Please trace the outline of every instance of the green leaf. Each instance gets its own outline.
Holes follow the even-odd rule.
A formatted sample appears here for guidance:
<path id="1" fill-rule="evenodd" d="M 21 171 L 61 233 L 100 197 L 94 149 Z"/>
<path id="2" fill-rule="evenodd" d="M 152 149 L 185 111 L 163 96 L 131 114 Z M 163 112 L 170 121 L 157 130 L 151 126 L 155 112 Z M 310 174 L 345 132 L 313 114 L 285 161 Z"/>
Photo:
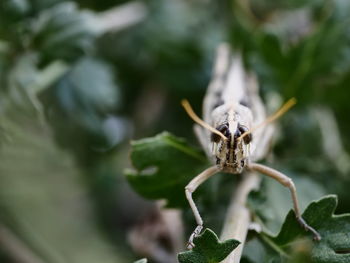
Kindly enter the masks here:
<path id="1" fill-rule="evenodd" d="M 178 254 L 178 259 L 180 263 L 217 263 L 221 261 L 227 257 L 240 243 L 240 242 L 234 239 L 230 239 L 223 242 L 220 242 L 217 236 L 213 231 L 209 229 L 205 229 L 203 233 L 194 240 L 195 247 L 190 251 L 183 252 Z"/>
<path id="2" fill-rule="evenodd" d="M 337 247 L 338 242 L 341 242 L 343 251 L 350 247 L 350 242 L 340 238 L 333 244 L 329 243 L 329 236 L 343 236 L 348 232 L 343 225 L 339 227 L 333 219 L 338 217 L 332 215 L 336 206 L 336 198 L 333 196 L 327 197 L 316 202 L 312 202 L 308 206 L 303 214 L 303 218 L 322 235 L 323 239 L 319 242 L 312 242 L 312 237 L 310 233 L 305 231 L 296 221 L 294 212 L 290 211 L 286 219 L 283 218 L 292 205 L 289 191 L 274 181 L 269 179 L 264 179 L 260 191 L 251 193 L 249 197 L 249 205 L 255 213 L 257 219 L 263 226 L 263 232 L 261 235 L 259 250 L 257 250 L 255 245 L 246 246 L 244 252 L 245 257 L 256 263 L 267 262 L 272 258 L 283 258 L 282 262 L 302 262 L 298 258 L 298 254 L 302 254 L 302 257 L 307 258 L 303 253 L 310 254 L 311 260 L 306 262 L 343 262 L 341 261 L 331 261 L 332 254 L 338 257 L 346 257 L 346 254 L 337 254 L 331 249 Z M 295 183 L 298 191 L 298 197 L 302 209 L 309 203 L 325 194 L 325 190 L 319 184 L 307 178 L 297 177 L 292 177 Z M 256 260 L 253 256 L 258 251 L 260 251 L 265 259 Z M 277 236 L 277 228 L 283 223 L 282 229 Z M 297 259 L 294 261 L 290 258 Z M 288 261 L 286 257 L 290 257 Z M 337 260 L 335 256 L 333 260 Z M 302 252 L 300 247 L 303 247 Z"/>
<path id="3" fill-rule="evenodd" d="M 80 114 L 92 111 L 93 113 L 98 112 L 104 112 L 109 109 L 114 108 L 119 101 L 119 90 L 115 83 L 112 70 L 110 66 L 102 60 L 92 57 L 84 57 L 75 63 L 70 72 L 57 84 L 56 91 L 58 94 L 58 99 L 67 112 L 73 109 Z M 80 115 L 76 118 L 83 118 Z"/>
<path id="4" fill-rule="evenodd" d="M 63 59 L 67 61 L 72 61 L 92 50 L 94 45 L 93 41 L 97 35 L 98 31 L 96 26 L 96 22 L 95 18 L 91 12 L 80 10 L 75 2 L 66 1 L 68 2 L 59 3 L 42 11 L 38 17 L 33 21 L 34 35 L 34 45 L 40 50 L 41 62 L 45 63 L 57 59 Z"/>
<path id="5" fill-rule="evenodd" d="M 28 12 L 29 8 L 29 4 L 27 0 L 3 0 L 1 4 L 0 14 L 2 18 L 3 16 L 8 19 L 6 20 L 12 20 L 9 18 L 18 18 Z"/>
<path id="6" fill-rule="evenodd" d="M 82 145 L 87 145 L 94 149 L 103 150 L 110 149 L 124 139 L 127 134 L 126 127 L 122 121 L 116 117 L 106 116 L 109 113 L 116 109 L 119 104 L 120 100 L 119 88 L 116 84 L 113 77 L 113 73 L 109 65 L 103 61 L 94 57 L 83 57 L 76 62 L 68 73 L 55 84 L 52 88 L 47 90 L 43 99 L 46 112 L 50 112 L 47 117 L 55 132 L 57 139 L 60 143 L 64 147 L 78 151 L 82 150 Z"/>
<path id="7" fill-rule="evenodd" d="M 306 209 L 302 216 L 308 224 L 316 229 L 320 234 L 322 238 L 321 241 L 313 242 L 313 245 L 311 253 L 312 262 L 319 263 L 337 263 L 350 262 L 350 214 L 334 215 L 337 204 L 337 197 L 334 195 L 328 195 L 317 201 L 312 202 Z M 291 245 L 296 242 L 296 240 L 302 237 L 309 236 L 311 235 L 300 226 L 295 219 L 295 215 L 293 211 L 290 211 L 286 218 L 281 230 L 276 237 L 267 236 L 267 240 L 274 243 L 276 245 L 287 252 Z"/>
<path id="8" fill-rule="evenodd" d="M 132 142 L 131 159 L 133 165 L 136 171 L 128 169 L 125 172 L 127 178 L 132 187 L 145 198 L 154 199 L 167 199 L 167 207 L 181 207 L 185 205 L 186 201 L 184 192 L 184 188 L 188 182 L 208 166 L 205 156 L 202 153 L 188 145 L 184 140 L 176 137 L 167 132 L 164 132 L 156 136 Z"/>

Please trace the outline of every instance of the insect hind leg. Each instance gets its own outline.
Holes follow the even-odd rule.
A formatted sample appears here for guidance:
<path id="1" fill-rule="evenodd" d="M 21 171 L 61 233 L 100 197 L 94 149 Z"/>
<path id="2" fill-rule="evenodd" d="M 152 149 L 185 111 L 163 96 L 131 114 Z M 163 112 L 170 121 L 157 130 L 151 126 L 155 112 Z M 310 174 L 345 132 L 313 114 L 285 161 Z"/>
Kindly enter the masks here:
<path id="1" fill-rule="evenodd" d="M 296 218 L 299 223 L 306 231 L 310 231 L 313 235 L 315 240 L 319 241 L 321 238 L 320 234 L 313 228 L 307 224 L 301 215 L 298 202 L 296 188 L 291 178 L 278 171 L 264 165 L 259 164 L 255 163 L 251 163 L 247 165 L 249 169 L 256 171 L 273 178 L 286 187 L 290 190 L 293 202 L 294 209 L 296 216 Z"/>

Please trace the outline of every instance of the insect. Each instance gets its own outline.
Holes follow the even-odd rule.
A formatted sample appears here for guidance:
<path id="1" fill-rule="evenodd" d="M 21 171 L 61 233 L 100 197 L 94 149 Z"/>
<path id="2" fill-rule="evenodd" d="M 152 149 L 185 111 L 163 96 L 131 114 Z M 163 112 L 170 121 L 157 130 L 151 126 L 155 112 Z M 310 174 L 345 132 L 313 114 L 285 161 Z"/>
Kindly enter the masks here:
<path id="1" fill-rule="evenodd" d="M 203 121 L 196 115 L 187 101 L 182 101 L 183 106 L 191 118 L 197 123 L 194 127 L 195 132 L 203 148 L 213 165 L 195 177 L 185 188 L 185 193 L 196 220 L 197 226 L 191 235 L 188 242 L 188 248 L 194 248 L 193 239 L 200 234 L 203 227 L 203 220 L 192 197 L 193 192 L 205 181 L 216 173 L 221 172 L 236 174 L 240 174 L 245 170 L 255 171 L 271 177 L 279 182 L 290 190 L 297 221 L 304 229 L 313 233 L 315 241 L 321 239 L 319 233 L 305 222 L 301 216 L 295 185 L 289 177 L 276 170 L 256 162 L 265 156 L 271 139 L 272 131 L 267 124 L 275 120 L 295 104 L 295 100 L 290 100 L 278 111 L 267 119 L 263 104 L 258 93 L 257 82 L 253 74 L 245 72 L 239 55 L 232 55 L 228 44 L 223 44 L 218 47 L 216 62 L 214 67 L 212 80 L 208 87 L 203 104 Z"/>

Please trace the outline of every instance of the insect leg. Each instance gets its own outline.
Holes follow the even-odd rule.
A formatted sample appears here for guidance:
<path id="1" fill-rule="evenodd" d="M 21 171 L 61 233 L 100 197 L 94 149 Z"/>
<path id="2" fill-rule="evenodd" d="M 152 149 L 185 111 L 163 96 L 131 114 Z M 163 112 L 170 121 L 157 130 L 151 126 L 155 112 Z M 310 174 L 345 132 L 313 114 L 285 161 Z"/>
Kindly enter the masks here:
<path id="1" fill-rule="evenodd" d="M 297 196 L 296 188 L 291 178 L 278 171 L 264 165 L 259 164 L 255 163 L 251 163 L 247 165 L 249 169 L 259 172 L 273 178 L 283 185 L 283 186 L 288 187 L 291 193 L 296 217 L 301 226 L 307 231 L 308 231 L 312 232 L 314 236 L 314 240 L 315 240 L 319 241 L 321 238 L 320 234 L 313 228 L 307 224 L 301 216 Z"/>
<path id="2" fill-rule="evenodd" d="M 194 247 L 193 240 L 195 237 L 199 235 L 203 227 L 203 221 L 197 208 L 194 202 L 192 197 L 192 193 L 205 181 L 210 177 L 221 170 L 216 166 L 213 166 L 208 168 L 198 175 L 193 179 L 191 181 L 185 188 L 185 191 L 186 197 L 194 214 L 197 224 L 197 226 L 191 235 L 189 239 L 187 247 L 189 248 L 193 248 Z"/>

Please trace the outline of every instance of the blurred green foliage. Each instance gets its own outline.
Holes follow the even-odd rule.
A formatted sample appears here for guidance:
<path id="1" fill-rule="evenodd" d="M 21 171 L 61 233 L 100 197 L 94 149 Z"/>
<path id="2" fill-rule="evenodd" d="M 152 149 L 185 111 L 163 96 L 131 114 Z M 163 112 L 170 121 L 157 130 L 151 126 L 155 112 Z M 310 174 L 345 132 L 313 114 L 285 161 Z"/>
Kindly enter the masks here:
<path id="1" fill-rule="evenodd" d="M 144 255 L 134 255 L 126 239 L 130 227 L 143 217 L 151 205 L 134 194 L 121 176 L 123 168 L 130 166 L 127 153 L 129 139 L 142 138 L 166 130 L 195 142 L 191 122 L 179 105 L 180 98 L 188 98 L 198 113 L 210 75 L 216 45 L 222 41 L 230 41 L 233 47 L 242 51 L 246 66 L 258 74 L 262 95 L 267 105 L 271 105 L 276 94 L 284 98 L 297 97 L 298 105 L 280 121 L 280 131 L 273 150 L 273 167 L 293 173 L 300 182 L 304 204 L 324 193 L 336 193 L 339 197 L 338 213 L 350 212 L 349 175 L 350 124 L 349 119 L 350 44 L 349 19 L 350 4 L 347 0 L 231 1 L 188 1 L 144 0 L 147 14 L 143 21 L 118 31 L 103 32 L 99 26 L 99 14 L 127 1 L 1 0 L 0 6 L 0 227 L 5 227 L 22 243 L 45 262 L 131 262 Z M 203 188 L 200 203 L 209 226 L 219 230 L 236 177 L 218 176 Z M 269 246 L 253 238 L 247 243 L 242 261 L 253 262 L 260 255 L 268 260 L 274 258 Z M 290 204 L 282 198 L 276 207 L 273 222 L 257 208 L 257 214 L 267 226 L 281 224 Z M 261 208 L 269 204 L 270 199 L 261 192 L 253 194 L 251 202 Z M 0 247 L 0 262 L 14 262 L 12 253 Z M 187 208 L 184 212 L 185 225 L 192 231 L 193 219 Z M 279 186 L 266 184 L 270 192 L 279 195 Z M 333 120 L 325 129 L 322 119 Z M 341 147 L 333 140 L 334 136 L 340 140 Z M 307 189 L 315 189 L 308 194 Z"/>

